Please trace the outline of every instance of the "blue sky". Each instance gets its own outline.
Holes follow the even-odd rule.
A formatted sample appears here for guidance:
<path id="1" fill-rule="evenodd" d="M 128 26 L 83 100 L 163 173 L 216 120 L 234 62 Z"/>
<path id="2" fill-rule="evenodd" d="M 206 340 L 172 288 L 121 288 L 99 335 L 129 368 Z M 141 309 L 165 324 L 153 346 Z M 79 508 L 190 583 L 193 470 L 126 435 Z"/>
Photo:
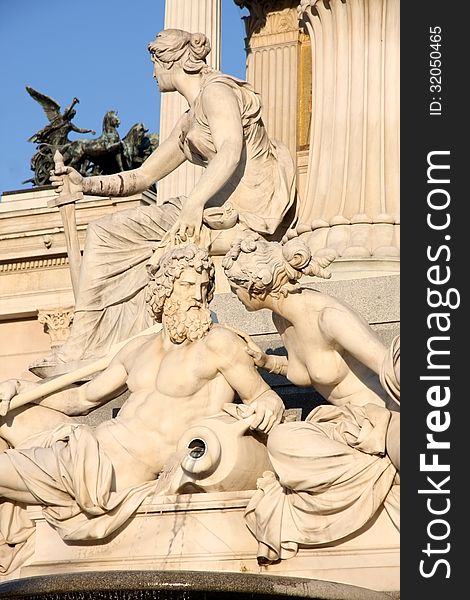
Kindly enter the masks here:
<path id="1" fill-rule="evenodd" d="M 134 123 L 141 121 L 152 132 L 158 132 L 160 95 L 152 76 L 152 66 L 146 46 L 163 27 L 164 0 L 0 0 L 0 192 L 27 189 L 32 185 L 20 183 L 33 176 L 29 162 L 37 147 L 27 139 L 47 124 L 48 120 L 40 105 L 29 96 L 24 87 L 28 85 L 56 100 L 64 110 L 75 95 L 80 100 L 74 122 L 79 127 L 93 129 L 100 135 L 104 113 L 112 109 L 117 111 L 121 121 L 119 131 L 122 138 Z M 245 78 L 244 26 L 241 18 L 246 12 L 238 8 L 232 0 L 222 0 L 222 71 Z M 69 134 L 71 139 L 95 137 L 90 135 Z"/>

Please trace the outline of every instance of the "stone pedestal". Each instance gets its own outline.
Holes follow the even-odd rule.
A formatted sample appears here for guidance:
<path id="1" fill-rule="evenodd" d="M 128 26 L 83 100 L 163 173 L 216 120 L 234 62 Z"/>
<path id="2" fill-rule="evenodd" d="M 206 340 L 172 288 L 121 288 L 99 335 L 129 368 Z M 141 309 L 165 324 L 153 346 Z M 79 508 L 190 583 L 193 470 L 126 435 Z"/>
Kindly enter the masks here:
<path id="1" fill-rule="evenodd" d="M 184 570 L 250 573 L 316 579 L 355 585 L 379 591 L 395 591 L 399 589 L 399 535 L 385 511 L 381 511 L 376 518 L 356 534 L 327 547 L 301 548 L 295 557 L 273 565 L 260 567 L 256 561 L 257 543 L 245 524 L 244 512 L 253 491 L 240 492 L 225 492 L 171 496 L 157 496 L 146 501 L 125 528 L 109 539 L 93 544 L 65 543 L 43 518 L 40 509 L 29 509 L 29 515 L 36 524 L 36 531 L 33 555 L 19 571 L 20 577 L 92 571 L 137 570 Z"/>

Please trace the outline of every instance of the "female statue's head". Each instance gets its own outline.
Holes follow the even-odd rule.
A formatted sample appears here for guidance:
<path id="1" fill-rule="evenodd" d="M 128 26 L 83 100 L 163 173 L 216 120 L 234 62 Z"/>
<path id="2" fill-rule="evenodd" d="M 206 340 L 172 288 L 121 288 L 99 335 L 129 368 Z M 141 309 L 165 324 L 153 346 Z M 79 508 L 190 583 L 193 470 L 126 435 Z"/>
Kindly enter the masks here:
<path id="1" fill-rule="evenodd" d="M 211 49 L 209 39 L 202 33 L 192 33 L 177 29 L 165 29 L 157 34 L 156 39 L 148 44 L 148 48 L 152 58 L 152 61 L 162 68 L 168 70 L 172 68 L 175 64 L 179 66 L 187 73 L 200 73 L 203 69 L 208 68 L 205 60 Z"/>
<path id="2" fill-rule="evenodd" d="M 307 245 L 300 238 L 295 238 L 282 245 L 277 242 L 268 242 L 255 232 L 247 232 L 244 236 L 233 242 L 222 263 L 225 273 L 228 278 L 232 288 L 243 302 L 247 296 L 239 293 L 240 289 L 245 291 L 251 299 L 262 301 L 269 295 L 276 297 L 285 296 L 299 287 L 298 280 L 304 275 L 316 276 L 327 279 L 332 275 L 325 269 L 335 258 L 334 252 L 327 250 L 320 254 L 313 256 Z"/>

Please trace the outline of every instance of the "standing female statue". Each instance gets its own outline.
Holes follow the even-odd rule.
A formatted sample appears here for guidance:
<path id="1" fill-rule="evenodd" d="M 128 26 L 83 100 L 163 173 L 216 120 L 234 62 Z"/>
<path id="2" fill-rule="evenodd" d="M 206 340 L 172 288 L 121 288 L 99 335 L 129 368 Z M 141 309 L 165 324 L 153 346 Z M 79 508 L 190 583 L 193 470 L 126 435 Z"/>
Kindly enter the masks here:
<path id="1" fill-rule="evenodd" d="M 69 176 L 70 190 L 101 196 L 126 196 L 142 191 L 172 172 L 186 160 L 206 168 L 187 197 L 160 200 L 158 207 L 137 208 L 119 212 L 89 224 L 82 263 L 79 290 L 71 336 L 59 353 L 59 360 L 68 361 L 105 354 L 111 345 L 141 331 L 151 324 L 145 309 L 145 288 L 148 282 L 146 265 L 153 252 L 162 242 L 177 243 L 193 240 L 205 244 L 212 253 L 225 253 L 237 230 L 249 228 L 271 239 L 280 239 L 295 219 L 296 204 L 293 162 L 286 147 L 268 137 L 262 118 L 259 98 L 249 84 L 209 68 L 205 60 L 211 48 L 205 34 L 169 29 L 159 33 L 148 46 L 154 65 L 154 74 L 161 92 L 179 91 L 189 103 L 189 110 L 182 115 L 171 133 L 139 168 L 112 175 L 84 178 L 69 166 L 54 173 L 51 180 L 60 193 L 65 175 Z"/>
<path id="2" fill-rule="evenodd" d="M 240 333 L 247 343 L 246 349 L 258 366 L 285 376 L 296 385 L 314 387 L 329 403 L 315 408 L 304 421 L 284 423 L 274 428 L 268 439 L 268 452 L 276 475 L 266 472 L 246 510 L 247 523 L 259 542 L 258 561 L 267 563 L 294 555 L 299 544 L 314 545 L 338 540 L 358 530 L 373 518 L 383 504 L 394 522 L 398 523 L 398 475 L 400 466 L 399 427 L 399 337 L 395 338 L 389 350 L 384 346 L 364 319 L 345 304 L 324 293 L 297 284 L 302 275 L 329 276 L 325 269 L 334 257 L 327 254 L 313 258 L 308 248 L 298 237 L 284 244 L 266 241 L 256 234 L 251 233 L 234 242 L 222 263 L 233 291 L 248 310 L 269 309 L 287 352 L 287 357 L 265 354 L 246 334 Z"/>

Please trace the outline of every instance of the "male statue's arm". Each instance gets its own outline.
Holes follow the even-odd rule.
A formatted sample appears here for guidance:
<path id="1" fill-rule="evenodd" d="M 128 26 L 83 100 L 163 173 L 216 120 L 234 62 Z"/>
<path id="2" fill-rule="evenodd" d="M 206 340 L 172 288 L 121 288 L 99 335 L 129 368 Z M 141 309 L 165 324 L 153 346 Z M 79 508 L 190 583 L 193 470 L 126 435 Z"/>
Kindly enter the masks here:
<path id="1" fill-rule="evenodd" d="M 244 344 L 237 334 L 223 327 L 218 327 L 213 329 L 207 340 L 207 345 L 217 365 L 218 370 L 238 395 L 243 403 L 251 407 L 253 411 L 254 417 L 250 427 L 267 433 L 281 421 L 285 407 L 281 399 L 260 376 L 251 358 L 244 349 Z"/>
<path id="2" fill-rule="evenodd" d="M 123 364 L 118 360 L 114 359 L 107 368 L 88 382 L 76 388 L 57 393 L 41 401 L 37 402 L 37 404 L 58 410 L 70 416 L 86 415 L 90 412 L 98 407 L 107 403 L 125 391 L 128 374 Z"/>
<path id="3" fill-rule="evenodd" d="M 127 372 L 121 361 L 116 357 L 105 370 L 88 382 L 82 385 L 65 389 L 34 401 L 32 403 L 58 411 L 70 416 L 86 415 L 97 407 L 106 403 L 116 397 L 126 389 Z M 12 379 L 0 384 L 0 396 L 2 414 L 7 414 L 9 402 L 16 394 L 41 385 L 41 382 L 35 382 Z"/>

